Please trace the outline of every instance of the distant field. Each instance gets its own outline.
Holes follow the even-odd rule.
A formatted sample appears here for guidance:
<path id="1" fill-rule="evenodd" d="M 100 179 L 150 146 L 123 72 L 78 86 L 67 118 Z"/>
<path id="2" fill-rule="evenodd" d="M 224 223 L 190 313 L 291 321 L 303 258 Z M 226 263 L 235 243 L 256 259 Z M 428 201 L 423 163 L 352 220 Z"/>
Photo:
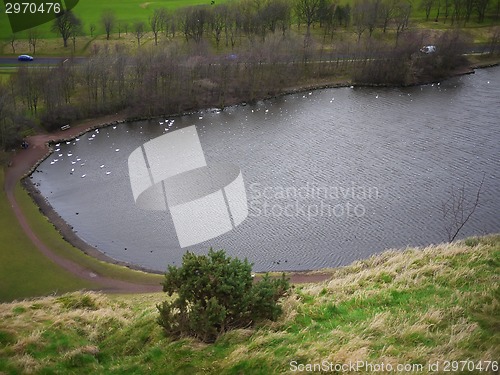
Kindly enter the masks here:
<path id="1" fill-rule="evenodd" d="M 73 11 L 83 22 L 84 32 L 90 35 L 90 25 L 95 23 L 96 27 L 95 33 L 100 34 L 104 33 L 104 29 L 100 21 L 103 11 L 108 10 L 112 10 L 116 15 L 117 21 L 127 22 L 131 25 L 136 21 L 143 21 L 147 23 L 149 17 L 156 8 L 164 8 L 172 10 L 185 6 L 206 4 L 210 4 L 212 0 L 159 0 L 151 2 L 145 2 L 141 0 L 108 0 L 104 1 L 96 0 L 81 0 Z M 5 13 L 5 6 L 3 2 L 0 2 L 0 40 L 6 40 L 12 33 L 7 15 Z M 55 38 L 57 35 L 50 31 L 51 23 L 38 27 L 43 38 Z M 26 31 L 20 32 L 19 38 L 26 38 Z M 232 0 L 217 0 L 217 3 L 227 2 Z"/>

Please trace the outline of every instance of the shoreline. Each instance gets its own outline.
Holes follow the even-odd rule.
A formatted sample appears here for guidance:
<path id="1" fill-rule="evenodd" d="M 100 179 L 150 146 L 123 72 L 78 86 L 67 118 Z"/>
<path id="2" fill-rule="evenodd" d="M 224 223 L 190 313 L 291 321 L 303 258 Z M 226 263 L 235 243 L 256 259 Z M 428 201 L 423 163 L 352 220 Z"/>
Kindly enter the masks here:
<path id="1" fill-rule="evenodd" d="M 65 241 L 86 254 L 98 260 L 133 270 L 154 274 L 163 274 L 164 272 L 117 260 L 108 256 L 102 251 L 85 242 L 76 234 L 71 226 L 59 215 L 31 181 L 30 177 L 37 167 L 54 152 L 53 144 L 72 140 L 90 131 L 134 121 L 149 120 L 167 116 L 172 117 L 177 117 L 209 109 L 203 108 L 182 113 L 143 118 L 128 118 L 124 112 L 92 119 L 81 121 L 67 130 L 46 134 L 40 134 L 28 137 L 30 147 L 26 150 L 18 150 L 11 159 L 11 167 L 6 168 L 5 191 L 12 190 L 17 182 L 21 182 L 21 186 L 26 190 L 31 198 L 43 214 L 53 225 Z M 265 100 L 299 93 L 312 90 L 347 87 L 402 87 L 397 85 L 354 85 L 346 80 L 333 83 L 320 83 L 302 86 L 288 89 L 279 94 L 260 99 Z M 299 282 L 311 282 L 324 280 L 330 275 L 323 269 L 314 270 L 284 271 L 289 277 L 295 275 L 294 279 L 316 279 L 312 281 L 295 281 Z M 465 70 L 457 71 L 443 80 L 467 74 L 473 74 L 476 69 L 498 66 L 499 62 L 491 63 L 476 64 Z M 239 105 L 247 105 L 244 103 L 232 103 L 223 109 Z M 409 86 L 425 85 L 435 82 L 420 82 Z M 259 275 L 266 272 L 258 272 Z M 267 271 L 273 273 L 278 271 Z"/>
<path id="2" fill-rule="evenodd" d="M 152 270 L 147 268 L 117 260 L 106 255 L 104 252 L 82 240 L 73 229 L 57 212 L 29 179 L 30 178 L 23 178 L 21 182 L 22 187 L 26 190 L 31 198 L 38 207 L 44 216 L 46 216 L 55 229 L 60 234 L 62 238 L 76 248 L 80 250 L 84 253 L 98 260 L 117 265 L 144 272 L 156 274 L 162 274 L 164 272 Z"/>

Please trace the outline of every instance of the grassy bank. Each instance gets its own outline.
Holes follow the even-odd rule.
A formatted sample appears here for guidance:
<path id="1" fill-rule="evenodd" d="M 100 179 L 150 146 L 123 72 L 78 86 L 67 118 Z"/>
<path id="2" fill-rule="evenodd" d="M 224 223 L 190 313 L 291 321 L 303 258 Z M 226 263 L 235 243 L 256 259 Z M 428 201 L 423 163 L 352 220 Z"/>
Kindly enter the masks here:
<path id="1" fill-rule="evenodd" d="M 52 251 L 57 254 L 73 261 L 87 268 L 92 271 L 101 275 L 130 282 L 157 285 L 161 282 L 162 276 L 129 269 L 129 268 L 112 264 L 99 260 L 87 255 L 63 239 L 60 233 L 56 230 L 54 226 L 39 210 L 39 209 L 25 190 L 18 184 L 15 191 L 16 199 L 19 203 L 31 227 L 34 231 L 45 244 L 49 245 Z"/>
<path id="2" fill-rule="evenodd" d="M 39 252 L 23 231 L 10 207 L 8 200 L 3 189 L 0 189 L 0 302 L 29 297 L 46 295 L 54 293 L 59 294 L 84 288 L 98 288 L 96 284 L 79 279 L 55 264 Z M 15 192 L 16 197 L 31 227 L 40 239 L 56 253 L 79 264 L 100 275 L 136 283 L 157 285 L 161 281 L 161 276 L 131 270 L 127 268 L 103 262 L 86 255 L 66 242 L 47 219 L 40 213 L 38 208 L 25 191 L 18 185 Z M 4 171 L 0 167 L 0 186 L 4 186 Z"/>
<path id="3" fill-rule="evenodd" d="M 359 361 L 396 365 L 406 364 L 416 371 L 423 365 L 422 373 L 428 373 L 428 364 L 440 361 L 440 372 L 444 371 L 444 360 L 469 360 L 483 365 L 500 359 L 500 235 L 470 239 L 449 245 L 389 252 L 334 270 L 331 281 L 297 287 L 283 302 L 284 314 L 278 322 L 267 324 L 251 330 L 239 330 L 223 335 L 214 345 L 206 345 L 190 340 L 169 342 L 155 322 L 156 315 L 155 304 L 166 297 L 162 295 L 109 296 L 80 293 L 0 305 L 0 371 L 10 374 L 33 372 L 69 374 L 94 373 L 107 374 L 182 373 L 255 374 L 292 373 L 291 360 L 298 364 L 319 363 L 323 360 L 338 364 Z"/>
<path id="4" fill-rule="evenodd" d="M 26 236 L 18 223 L 6 197 L 5 192 L 1 188 L 0 196 L 0 301 L 5 301 L 33 296 L 46 295 L 52 293 L 62 293 L 96 286 L 77 278 L 63 270 L 40 253 Z M 4 171 L 0 167 L 0 187 L 4 182 Z"/>

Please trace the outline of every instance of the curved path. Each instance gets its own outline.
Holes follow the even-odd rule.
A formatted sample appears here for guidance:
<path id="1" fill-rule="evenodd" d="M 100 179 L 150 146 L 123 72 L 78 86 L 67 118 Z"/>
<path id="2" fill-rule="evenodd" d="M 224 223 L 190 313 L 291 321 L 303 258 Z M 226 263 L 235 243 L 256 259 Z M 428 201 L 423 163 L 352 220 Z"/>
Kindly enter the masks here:
<path id="1" fill-rule="evenodd" d="M 4 188 L 9 202 L 16 217 L 24 232 L 38 250 L 55 263 L 79 278 L 91 281 L 100 285 L 99 289 L 103 291 L 132 293 L 147 292 L 161 292 L 161 285 L 143 284 L 138 284 L 111 278 L 97 274 L 92 270 L 57 254 L 44 243 L 40 239 L 30 226 L 14 195 L 16 183 L 31 170 L 35 164 L 49 152 L 48 145 L 49 141 L 56 141 L 76 136 L 88 129 L 97 126 L 125 120 L 125 115 L 117 114 L 81 122 L 65 131 L 60 131 L 55 133 L 34 135 L 28 138 L 29 148 L 25 150 L 18 150 L 12 158 L 10 167 L 6 168 Z M 298 272 L 289 274 L 291 283 L 308 283 L 326 280 L 331 276 L 326 273 L 311 273 Z"/>

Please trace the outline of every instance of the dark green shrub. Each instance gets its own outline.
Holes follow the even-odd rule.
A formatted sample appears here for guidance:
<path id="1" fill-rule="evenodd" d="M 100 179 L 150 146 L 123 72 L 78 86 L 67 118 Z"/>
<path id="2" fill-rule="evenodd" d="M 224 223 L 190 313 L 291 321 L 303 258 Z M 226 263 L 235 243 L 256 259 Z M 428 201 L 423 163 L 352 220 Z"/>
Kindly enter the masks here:
<path id="1" fill-rule="evenodd" d="M 183 264 L 180 268 L 169 266 L 163 285 L 163 290 L 170 296 L 177 292 L 177 298 L 172 302 L 166 301 L 156 306 L 160 313 L 158 322 L 164 329 L 168 336 L 177 339 L 183 336 L 191 336 L 206 342 L 213 342 L 221 334 L 231 329 L 247 327 L 265 319 L 276 320 L 281 313 L 281 308 L 278 303 L 280 298 L 284 296 L 289 287 L 289 283 L 284 274 L 278 279 L 270 279 L 267 274 L 259 283 L 254 283 L 251 273 L 251 265 L 246 259 L 242 261 L 238 259 L 227 257 L 223 250 L 217 251 L 210 250 L 207 256 L 203 255 L 198 256 L 188 251 L 183 258 Z"/>

